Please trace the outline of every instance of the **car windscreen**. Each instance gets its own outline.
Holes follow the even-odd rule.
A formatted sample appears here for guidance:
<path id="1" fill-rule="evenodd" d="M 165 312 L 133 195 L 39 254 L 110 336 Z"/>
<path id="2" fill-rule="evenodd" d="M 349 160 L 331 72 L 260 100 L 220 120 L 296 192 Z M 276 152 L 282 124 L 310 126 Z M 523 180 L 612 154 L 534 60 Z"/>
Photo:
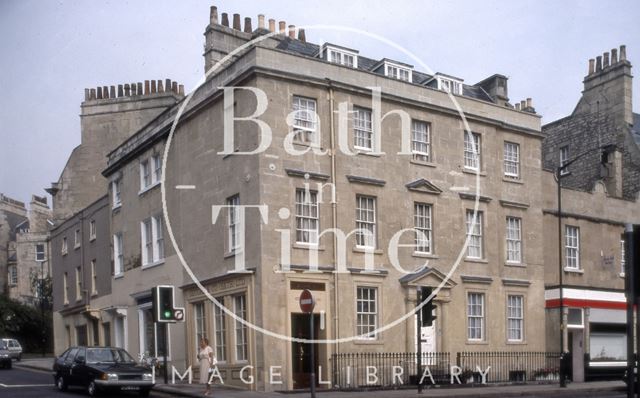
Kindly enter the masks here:
<path id="1" fill-rule="evenodd" d="M 121 349 L 111 348 L 91 348 L 87 350 L 86 363 L 111 363 L 130 362 L 134 362 L 133 358 L 125 351 Z"/>

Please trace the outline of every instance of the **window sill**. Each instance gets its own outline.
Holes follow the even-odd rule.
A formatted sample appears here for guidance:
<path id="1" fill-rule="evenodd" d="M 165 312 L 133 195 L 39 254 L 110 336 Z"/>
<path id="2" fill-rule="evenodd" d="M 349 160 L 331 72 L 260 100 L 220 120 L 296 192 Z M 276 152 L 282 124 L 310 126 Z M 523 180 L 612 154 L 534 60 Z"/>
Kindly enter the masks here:
<path id="1" fill-rule="evenodd" d="M 524 185 L 524 181 L 520 178 L 511 178 L 503 176 L 502 180 L 504 181 L 502 182 L 512 183 L 517 184 Z"/>
<path id="2" fill-rule="evenodd" d="M 565 273 L 571 273 L 580 274 L 584 274 L 584 270 L 582 269 L 577 269 L 569 268 L 565 267 L 564 270 Z"/>
<path id="3" fill-rule="evenodd" d="M 121 274 L 117 274 L 113 276 L 113 279 L 120 279 L 124 277 L 124 273 L 119 273 Z"/>
<path id="4" fill-rule="evenodd" d="M 438 166 L 436 164 L 431 162 L 427 162 L 411 159 L 410 162 L 411 164 L 428 167 L 435 168 Z"/>
<path id="5" fill-rule="evenodd" d="M 518 341 L 511 341 L 507 340 L 506 343 L 508 345 L 525 345 L 528 343 L 524 340 Z"/>
<path id="6" fill-rule="evenodd" d="M 482 340 L 467 340 L 466 343 L 468 345 L 488 345 L 489 343 L 488 341 Z"/>
<path id="7" fill-rule="evenodd" d="M 355 147 L 355 154 L 358 155 L 364 155 L 374 157 L 381 157 L 383 153 L 375 152 L 372 150 Z"/>
<path id="8" fill-rule="evenodd" d="M 62 257 L 63 256 L 66 256 L 68 253 L 68 251 L 65 251 L 61 252 Z"/>
<path id="9" fill-rule="evenodd" d="M 92 237 L 91 237 L 89 241 L 92 242 L 96 240 L 96 237 L 94 236 Z"/>
<path id="10" fill-rule="evenodd" d="M 353 342 L 354 345 L 384 345 L 384 340 L 380 339 L 354 339 Z"/>
<path id="11" fill-rule="evenodd" d="M 122 206 L 122 203 L 120 202 L 121 203 L 114 204 L 112 208 L 112 212 L 113 211 L 119 210 Z"/>
<path id="12" fill-rule="evenodd" d="M 233 257 L 240 253 L 241 253 L 241 249 L 236 249 L 236 250 L 229 252 L 225 252 L 223 258 L 225 259 Z"/>
<path id="13" fill-rule="evenodd" d="M 372 253 L 376 255 L 381 255 L 384 253 L 382 249 L 377 249 L 362 247 L 355 246 L 352 250 L 355 253 L 363 253 L 367 254 L 368 253 Z"/>
<path id="14" fill-rule="evenodd" d="M 80 245 L 76 245 L 75 247 L 74 245 L 74 250 L 76 250 L 80 248 L 82 246 Z"/>
<path id="15" fill-rule="evenodd" d="M 484 259 L 476 258 L 471 258 L 467 257 L 463 260 L 466 262 L 473 263 L 477 263 L 488 264 L 488 260 Z"/>
<path id="16" fill-rule="evenodd" d="M 625 278 L 625 274 L 626 273 L 622 272 L 617 275 L 621 278 Z"/>
<path id="17" fill-rule="evenodd" d="M 488 174 L 484 171 L 480 170 L 480 171 L 463 167 L 462 172 L 466 174 L 474 175 L 478 175 L 482 177 L 488 176 L 486 175 Z"/>
<path id="18" fill-rule="evenodd" d="M 508 267 L 522 268 L 526 268 L 527 266 L 528 265 L 524 263 L 520 263 L 506 262 L 504 265 Z"/>
<path id="19" fill-rule="evenodd" d="M 98 292 L 92 292 L 91 295 L 91 297 L 95 297 L 98 296 Z"/>
<path id="20" fill-rule="evenodd" d="M 324 251 L 325 249 L 326 248 L 322 245 L 314 244 L 301 243 L 297 242 L 292 245 L 293 248 L 298 249 L 305 250 L 309 250 Z"/>
<path id="21" fill-rule="evenodd" d="M 160 185 L 160 181 L 157 181 L 142 189 L 138 192 L 138 195 L 140 196 L 144 195 L 147 192 L 159 186 Z"/>
<path id="22" fill-rule="evenodd" d="M 165 261 L 166 260 L 162 259 L 155 262 L 146 264 L 145 264 L 141 266 L 141 270 L 145 270 L 151 268 L 161 265 L 165 263 Z"/>
<path id="23" fill-rule="evenodd" d="M 415 252 L 413 252 L 412 255 L 414 257 L 424 258 L 433 259 L 439 259 L 439 256 L 436 255 L 431 253 Z"/>

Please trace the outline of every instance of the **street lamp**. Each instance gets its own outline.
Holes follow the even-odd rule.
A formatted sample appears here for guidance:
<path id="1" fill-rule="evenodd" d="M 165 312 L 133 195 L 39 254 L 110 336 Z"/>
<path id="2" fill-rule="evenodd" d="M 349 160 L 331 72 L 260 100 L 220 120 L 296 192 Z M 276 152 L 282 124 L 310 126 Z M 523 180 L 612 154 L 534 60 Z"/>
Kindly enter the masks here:
<path id="1" fill-rule="evenodd" d="M 607 153 L 613 152 L 617 147 L 613 144 L 597 147 L 581 153 L 572 159 L 560 164 L 556 169 L 557 192 L 558 210 L 558 260 L 559 282 L 559 306 L 560 336 L 560 387 L 566 387 L 566 382 L 564 373 L 565 369 L 564 330 L 564 313 L 563 290 L 563 245 L 562 222 L 562 200 L 561 179 L 563 176 L 563 171 L 569 166 L 586 155 L 598 151 L 603 151 Z"/>

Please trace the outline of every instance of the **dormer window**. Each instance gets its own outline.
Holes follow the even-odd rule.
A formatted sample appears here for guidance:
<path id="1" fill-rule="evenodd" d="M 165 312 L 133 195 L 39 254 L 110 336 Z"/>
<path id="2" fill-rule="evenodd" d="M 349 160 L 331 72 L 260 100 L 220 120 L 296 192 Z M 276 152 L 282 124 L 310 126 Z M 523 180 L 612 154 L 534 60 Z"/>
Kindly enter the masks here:
<path id="1" fill-rule="evenodd" d="M 354 68 L 358 68 L 358 51 L 348 49 L 341 47 L 325 44 L 322 49 L 321 56 L 326 60 L 332 63 L 338 64 Z"/>
<path id="2" fill-rule="evenodd" d="M 410 68 L 397 64 L 385 61 L 384 68 L 385 76 L 396 79 L 406 81 L 412 81 L 412 71 Z"/>
<path id="3" fill-rule="evenodd" d="M 450 92 L 453 94 L 462 95 L 462 81 L 447 77 L 437 76 L 438 89 L 443 91 Z"/>

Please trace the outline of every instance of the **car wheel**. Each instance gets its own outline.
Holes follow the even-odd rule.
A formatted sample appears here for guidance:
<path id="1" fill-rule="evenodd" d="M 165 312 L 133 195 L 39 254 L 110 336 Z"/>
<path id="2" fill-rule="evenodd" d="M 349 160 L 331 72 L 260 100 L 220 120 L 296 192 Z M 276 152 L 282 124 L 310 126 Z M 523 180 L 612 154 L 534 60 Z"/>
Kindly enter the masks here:
<path id="1" fill-rule="evenodd" d="M 67 389 L 67 384 L 63 376 L 57 376 L 56 379 L 56 386 L 59 391 L 66 391 Z"/>
<path id="2" fill-rule="evenodd" d="M 150 389 L 141 389 L 139 392 L 139 396 L 144 397 L 148 397 L 150 393 Z"/>
<path id="3" fill-rule="evenodd" d="M 98 388 L 94 381 L 92 381 L 88 384 L 87 388 L 87 392 L 89 396 L 93 397 L 97 396 L 99 392 L 98 389 Z"/>

